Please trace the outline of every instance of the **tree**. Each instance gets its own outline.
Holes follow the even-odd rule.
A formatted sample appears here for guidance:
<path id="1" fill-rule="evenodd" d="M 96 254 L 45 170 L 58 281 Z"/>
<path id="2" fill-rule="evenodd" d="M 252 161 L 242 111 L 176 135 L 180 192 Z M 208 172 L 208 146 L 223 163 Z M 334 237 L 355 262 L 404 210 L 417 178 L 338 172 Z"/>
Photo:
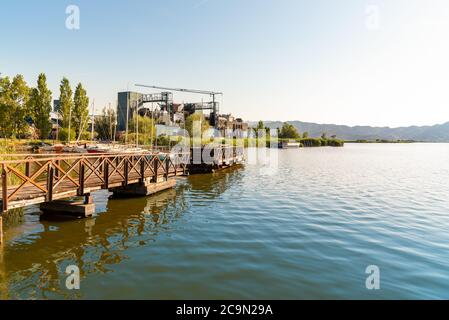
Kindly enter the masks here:
<path id="1" fill-rule="evenodd" d="M 30 108 L 32 111 L 32 119 L 36 128 L 38 129 L 40 138 L 43 139 L 47 139 L 51 129 L 50 115 L 51 109 L 52 92 L 48 89 L 46 81 L 46 77 L 44 73 L 41 73 L 38 78 L 37 88 L 33 88 L 30 100 Z"/>
<path id="2" fill-rule="evenodd" d="M 98 134 L 98 138 L 101 140 L 113 140 L 115 132 L 115 129 L 117 118 L 116 112 L 111 108 L 104 108 L 101 115 L 95 119 L 95 130 Z"/>
<path id="3" fill-rule="evenodd" d="M 253 128 L 254 133 L 257 138 L 259 137 L 259 131 L 261 130 L 265 130 L 266 132 L 266 129 L 264 125 L 264 123 L 261 119 L 258 123 L 257 127 Z"/>
<path id="4" fill-rule="evenodd" d="M 292 125 L 288 123 L 284 123 L 281 129 L 281 131 L 279 135 L 280 138 L 285 139 L 296 139 L 300 138 L 300 136 L 296 128 Z"/>
<path id="5" fill-rule="evenodd" d="M 302 137 L 304 138 L 302 139 L 308 139 L 309 137 L 309 133 L 308 132 L 304 132 Z"/>
<path id="6" fill-rule="evenodd" d="M 62 127 L 64 128 L 68 128 L 71 123 L 72 114 L 73 108 L 73 104 L 72 95 L 73 93 L 68 79 L 64 77 L 61 82 L 60 85 L 60 98 L 59 96 L 60 104 L 60 110 L 62 117 Z"/>
<path id="7" fill-rule="evenodd" d="M 4 78 L 0 78 L 0 128 L 1 136 L 5 138 L 10 137 L 12 130 L 10 118 L 11 94 L 11 82 L 8 76 Z"/>
<path id="8" fill-rule="evenodd" d="M 321 139 L 325 139 L 323 140 L 327 139 L 327 133 L 324 132 L 321 137 Z"/>
<path id="9" fill-rule="evenodd" d="M 0 131 L 3 137 L 11 137 L 24 136 L 28 128 L 27 118 L 29 114 L 29 105 L 30 89 L 27 85 L 22 75 L 16 75 L 11 82 L 8 77 L 0 79 Z"/>
<path id="10" fill-rule="evenodd" d="M 138 138 L 138 143 L 144 145 L 148 145 L 153 144 L 156 140 L 157 131 L 156 130 L 155 121 L 148 117 L 140 115 L 129 121 L 129 129 L 131 133 L 128 136 L 129 142 L 136 143 Z"/>
<path id="11" fill-rule="evenodd" d="M 86 92 L 81 83 L 79 83 L 76 88 L 74 96 L 74 100 L 72 116 L 72 126 L 74 129 L 77 137 L 79 136 L 80 132 L 85 131 L 87 127 L 87 123 L 89 112 L 88 108 L 89 106 L 89 99 Z"/>
<path id="12" fill-rule="evenodd" d="M 201 133 L 203 133 L 208 130 L 209 130 L 210 126 L 208 122 L 206 120 L 203 114 L 199 112 L 196 112 L 188 117 L 185 121 L 185 128 L 188 132 L 191 138 L 192 136 L 193 138 L 193 124 L 196 122 L 200 122 L 201 129 Z"/>

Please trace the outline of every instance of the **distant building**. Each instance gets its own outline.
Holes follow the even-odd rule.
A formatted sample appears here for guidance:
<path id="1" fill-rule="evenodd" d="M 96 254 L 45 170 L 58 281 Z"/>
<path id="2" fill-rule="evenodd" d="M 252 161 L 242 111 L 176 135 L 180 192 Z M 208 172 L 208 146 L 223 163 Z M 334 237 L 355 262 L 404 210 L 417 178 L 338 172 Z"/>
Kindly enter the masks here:
<path id="1" fill-rule="evenodd" d="M 60 112 L 61 108 L 60 104 L 60 100 L 59 99 L 57 100 L 53 100 L 53 112 L 58 113 L 56 112 Z"/>
<path id="2" fill-rule="evenodd" d="M 221 133 L 220 134 L 224 136 L 227 132 L 232 132 L 234 136 L 239 137 L 243 137 L 245 132 L 248 130 L 249 125 L 246 123 L 240 118 L 236 118 L 230 114 L 226 114 L 228 115 L 219 115 L 218 120 L 217 130 Z"/>
<path id="3" fill-rule="evenodd" d="M 132 119 L 133 115 L 132 109 L 135 108 L 142 96 L 142 94 L 134 92 L 119 92 L 118 95 L 117 118 L 118 124 L 117 131 L 126 131 L 126 122 Z"/>

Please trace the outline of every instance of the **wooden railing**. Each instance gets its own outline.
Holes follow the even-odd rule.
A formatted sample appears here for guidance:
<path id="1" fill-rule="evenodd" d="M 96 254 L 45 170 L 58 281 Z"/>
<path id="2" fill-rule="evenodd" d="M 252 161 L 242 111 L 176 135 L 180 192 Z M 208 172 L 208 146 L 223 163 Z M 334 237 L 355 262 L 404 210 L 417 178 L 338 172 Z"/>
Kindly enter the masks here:
<path id="1" fill-rule="evenodd" d="M 224 145 L 218 146 L 204 146 L 196 148 L 191 148 L 190 157 L 190 164 L 200 164 L 220 166 L 225 165 L 233 164 L 238 162 L 242 162 L 244 158 L 244 148 L 240 147 Z"/>
<path id="2" fill-rule="evenodd" d="M 1 171 L 1 203 L 3 211 L 36 203 L 48 202 L 70 196 L 81 196 L 96 190 L 125 186 L 129 184 L 142 183 L 149 178 L 153 183 L 173 176 L 186 174 L 186 165 L 189 160 L 189 154 L 117 153 L 119 154 L 87 154 L 25 155 L 18 159 L 0 161 Z"/>

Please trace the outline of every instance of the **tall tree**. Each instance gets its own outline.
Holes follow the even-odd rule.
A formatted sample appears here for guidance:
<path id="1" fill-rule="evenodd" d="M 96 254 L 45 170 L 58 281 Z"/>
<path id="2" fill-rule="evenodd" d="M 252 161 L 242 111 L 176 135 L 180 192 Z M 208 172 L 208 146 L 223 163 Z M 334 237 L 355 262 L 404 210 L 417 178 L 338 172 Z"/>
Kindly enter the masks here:
<path id="1" fill-rule="evenodd" d="M 196 112 L 191 115 L 185 120 L 185 128 L 189 134 L 192 139 L 194 134 L 193 130 L 195 121 L 196 122 L 198 122 L 201 129 L 201 133 L 203 133 L 211 128 L 208 122 L 205 118 L 203 114 L 199 112 Z"/>
<path id="2" fill-rule="evenodd" d="M 284 123 L 281 129 L 279 136 L 279 138 L 286 139 L 296 139 L 300 138 L 300 135 L 297 129 L 292 125 L 288 123 Z"/>
<path id="3" fill-rule="evenodd" d="M 13 80 L 11 85 L 12 89 L 12 101 L 11 116 L 10 120 L 13 122 L 13 126 L 12 135 L 17 137 L 18 136 L 23 136 L 27 131 L 28 127 L 27 118 L 30 114 L 29 105 L 30 93 L 31 91 L 27 84 L 22 75 L 17 75 Z"/>
<path id="4" fill-rule="evenodd" d="M 47 139 L 51 130 L 51 124 L 50 119 L 52 92 L 48 89 L 46 81 L 46 75 L 43 73 L 41 73 L 38 78 L 37 87 L 32 89 L 32 92 L 30 102 L 30 108 L 32 111 L 32 117 L 35 127 L 38 129 L 40 138 L 43 139 Z"/>
<path id="5" fill-rule="evenodd" d="M 4 78 L 0 78 L 0 133 L 3 138 L 10 138 L 12 130 L 11 124 L 12 125 L 11 121 L 9 120 L 10 116 L 11 94 L 11 82 L 8 76 Z"/>
<path id="6" fill-rule="evenodd" d="M 259 138 L 259 132 L 260 134 L 261 130 L 265 130 L 266 131 L 264 124 L 265 123 L 261 120 L 260 120 L 257 125 L 257 127 L 253 128 L 254 133 L 255 137 Z"/>
<path id="7" fill-rule="evenodd" d="M 28 129 L 28 125 L 26 120 L 28 115 L 29 115 L 28 104 L 30 94 L 30 90 L 25 81 L 22 75 L 16 75 L 11 82 L 8 77 L 0 79 L 0 130 L 3 137 L 16 137 L 24 136 Z"/>
<path id="8" fill-rule="evenodd" d="M 79 83 L 76 88 L 74 96 L 74 106 L 72 114 L 72 121 L 73 125 L 72 126 L 75 130 L 77 137 L 79 136 L 80 132 L 85 131 L 87 127 L 87 123 L 89 112 L 88 108 L 89 106 L 89 99 L 86 92 L 81 83 Z"/>
<path id="9" fill-rule="evenodd" d="M 62 127 L 68 129 L 69 125 L 71 125 L 71 121 L 73 108 L 73 102 L 72 97 L 73 93 L 68 79 L 64 77 L 61 82 L 60 85 L 60 98 L 59 96 L 60 104 L 60 110 L 62 117 Z"/>

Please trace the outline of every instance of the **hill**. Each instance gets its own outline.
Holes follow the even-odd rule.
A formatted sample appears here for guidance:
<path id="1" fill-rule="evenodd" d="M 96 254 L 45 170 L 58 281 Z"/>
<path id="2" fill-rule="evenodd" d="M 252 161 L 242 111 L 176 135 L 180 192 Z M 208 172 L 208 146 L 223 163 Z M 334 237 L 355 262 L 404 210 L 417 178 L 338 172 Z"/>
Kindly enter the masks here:
<path id="1" fill-rule="evenodd" d="M 329 136 L 336 135 L 339 139 L 350 140 L 374 140 L 378 139 L 393 140 L 410 140 L 426 142 L 449 142 L 449 122 L 442 124 L 431 126 L 416 126 L 392 128 L 388 127 L 354 126 L 353 127 L 344 125 L 324 124 L 296 121 L 287 121 L 297 128 L 300 133 L 308 132 L 310 137 L 320 137 L 324 132 Z M 283 122 L 277 121 L 267 121 L 264 125 L 270 128 L 278 128 L 282 127 Z M 250 122 L 251 127 L 257 125 L 257 122 Z"/>

